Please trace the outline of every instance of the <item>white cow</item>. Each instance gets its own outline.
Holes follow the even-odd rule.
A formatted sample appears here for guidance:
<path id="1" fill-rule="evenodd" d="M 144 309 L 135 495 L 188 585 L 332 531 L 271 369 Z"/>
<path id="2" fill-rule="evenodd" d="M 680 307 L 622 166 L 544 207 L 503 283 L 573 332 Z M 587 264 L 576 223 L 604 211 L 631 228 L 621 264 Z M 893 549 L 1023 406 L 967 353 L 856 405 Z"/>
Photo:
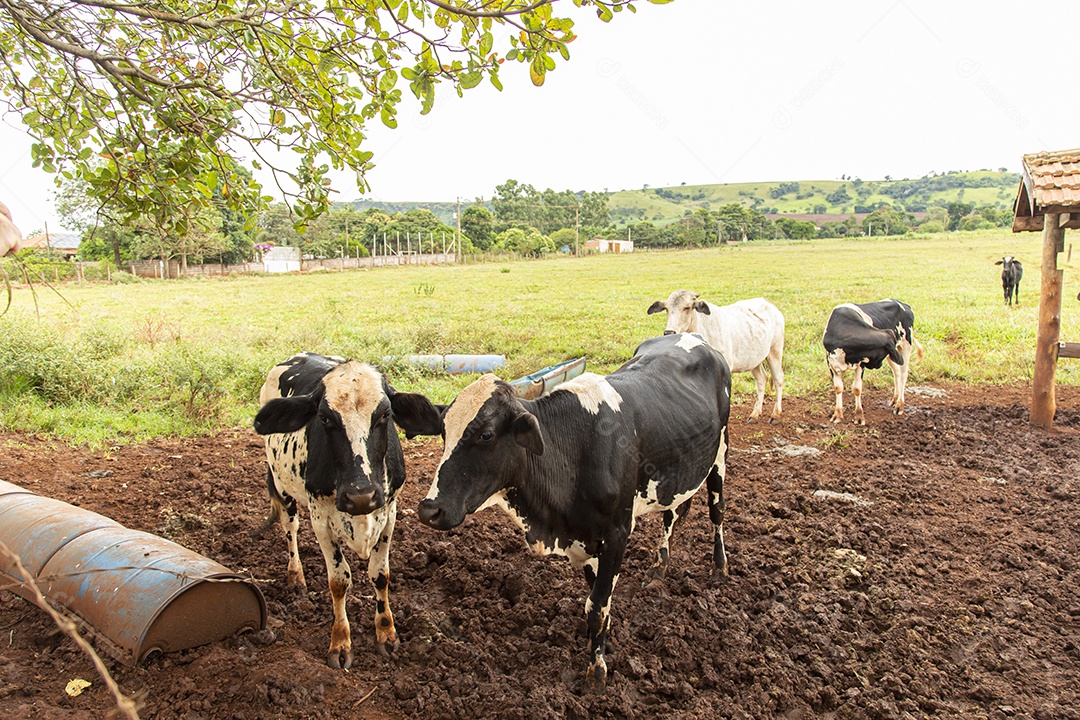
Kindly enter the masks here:
<path id="1" fill-rule="evenodd" d="M 755 422 L 762 413 L 766 384 L 765 363 L 767 359 L 776 394 L 776 402 L 769 422 L 777 422 L 781 416 L 784 376 L 782 365 L 785 320 L 783 315 L 774 305 L 763 298 L 744 300 L 721 307 L 698 299 L 700 294 L 686 290 L 677 290 L 665 301 L 655 301 L 648 310 L 649 314 L 667 311 L 667 323 L 664 334 L 690 332 L 699 334 L 726 358 L 732 372 L 751 372 L 757 387 L 757 399 L 748 422 Z"/>

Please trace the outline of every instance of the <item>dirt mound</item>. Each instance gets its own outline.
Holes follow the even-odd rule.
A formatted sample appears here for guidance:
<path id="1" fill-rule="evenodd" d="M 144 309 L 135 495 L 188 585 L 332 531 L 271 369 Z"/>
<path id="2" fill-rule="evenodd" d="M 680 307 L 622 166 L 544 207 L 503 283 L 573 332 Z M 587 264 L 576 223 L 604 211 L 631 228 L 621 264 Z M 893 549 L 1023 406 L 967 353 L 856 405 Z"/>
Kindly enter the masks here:
<path id="1" fill-rule="evenodd" d="M 285 589 L 286 546 L 279 530 L 251 539 L 266 512 L 262 441 L 246 428 L 195 440 L 166 440 L 93 452 L 31 435 L 1 434 L 0 479 L 103 513 L 130 527 L 157 533 L 257 579 L 268 599 L 271 632 L 166 655 L 132 669 L 106 659 L 124 691 L 141 699 L 144 718 L 772 718 L 1080 718 L 1080 584 L 1076 580 L 1080 542 L 1080 393 L 1061 388 L 1057 432 L 1038 431 L 1027 424 L 1027 387 L 951 388 L 910 397 L 909 416 L 894 418 L 884 406 L 888 390 L 867 392 L 867 427 L 828 425 L 832 396 L 788 399 L 780 426 L 744 425 L 748 403 L 733 411 L 726 529 L 732 577 L 716 586 L 709 583 L 710 529 L 701 502 L 673 537 L 669 577 L 659 590 L 644 586 L 660 523 L 649 517 L 634 532 L 613 602 L 614 656 L 606 695 L 589 695 L 581 682 L 587 660 L 583 611 L 586 585 L 564 559 L 533 557 L 508 519 L 487 510 L 447 535 L 422 527 L 412 512 L 430 483 L 442 446 L 436 441 L 405 443 L 409 476 L 392 552 L 391 604 L 403 643 L 391 661 L 364 650 L 373 640 L 374 595 L 360 571 L 349 602 L 357 660 L 349 672 L 324 666 L 332 616 L 323 561 L 306 520 L 300 538 L 310 595 L 297 599 Z M 39 611 L 10 593 L 0 591 L 0 716 L 7 718 L 101 718 L 113 705 L 90 663 Z M 72 699 L 63 689 L 72 678 L 92 680 L 92 688 Z"/>

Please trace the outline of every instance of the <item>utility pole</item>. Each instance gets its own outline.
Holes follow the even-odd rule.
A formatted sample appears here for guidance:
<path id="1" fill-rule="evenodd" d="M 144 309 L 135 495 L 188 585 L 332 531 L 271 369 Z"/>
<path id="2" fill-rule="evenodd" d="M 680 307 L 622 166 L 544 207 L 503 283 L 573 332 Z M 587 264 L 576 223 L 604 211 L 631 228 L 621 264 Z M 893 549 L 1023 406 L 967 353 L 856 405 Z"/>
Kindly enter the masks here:
<path id="1" fill-rule="evenodd" d="M 579 206 L 575 205 L 574 207 L 575 211 L 575 257 L 579 257 L 579 236 L 580 232 L 579 219 Z"/>
<path id="2" fill-rule="evenodd" d="M 455 263 L 459 262 L 459 256 L 461 252 L 461 201 L 459 196 L 457 202 L 456 222 L 457 228 L 457 236 L 455 256 Z"/>

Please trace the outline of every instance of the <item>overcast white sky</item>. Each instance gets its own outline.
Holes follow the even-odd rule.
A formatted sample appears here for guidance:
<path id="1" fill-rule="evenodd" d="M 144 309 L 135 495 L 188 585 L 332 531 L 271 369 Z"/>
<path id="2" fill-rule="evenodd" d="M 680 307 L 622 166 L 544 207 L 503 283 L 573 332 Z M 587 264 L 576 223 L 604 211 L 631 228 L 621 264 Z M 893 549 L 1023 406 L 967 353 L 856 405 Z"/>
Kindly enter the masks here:
<path id="1" fill-rule="evenodd" d="M 377 122 L 368 128 L 377 168 L 369 174 L 371 199 L 433 201 L 487 197 L 509 177 L 541 189 L 606 190 L 727 182 L 838 179 L 842 174 L 870 179 L 918 177 L 934 171 L 1006 168 L 1018 172 L 1023 153 L 1080 147 L 1079 101 L 1066 80 L 1075 65 L 1075 47 L 1065 28 L 1077 12 L 1072 2 L 942 2 L 938 0 L 783 1 L 681 0 L 659 7 L 641 0 L 636 16 L 624 12 L 607 25 L 585 13 L 577 20 L 578 39 L 571 46 L 571 61 L 558 66 L 541 89 L 531 86 L 525 66 L 508 63 L 503 70 L 503 93 L 484 85 L 458 98 L 452 91 L 440 93 L 432 113 L 422 118 L 411 101 L 399 110 L 399 128 L 391 131 Z M 0 199 L 9 205 L 22 231 L 62 225 L 53 208 L 51 176 L 30 167 L 29 144 L 10 115 L 0 130 Z M 341 201 L 360 197 L 348 175 L 337 184 Z"/>

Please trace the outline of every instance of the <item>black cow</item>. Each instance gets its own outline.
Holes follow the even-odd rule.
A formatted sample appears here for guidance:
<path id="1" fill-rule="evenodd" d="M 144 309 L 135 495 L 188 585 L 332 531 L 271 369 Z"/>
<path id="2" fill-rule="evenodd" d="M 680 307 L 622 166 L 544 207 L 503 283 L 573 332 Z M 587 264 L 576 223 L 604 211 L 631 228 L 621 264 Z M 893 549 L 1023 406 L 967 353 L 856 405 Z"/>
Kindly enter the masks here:
<path id="1" fill-rule="evenodd" d="M 287 534 L 289 551 L 288 584 L 302 591 L 306 586 L 297 546 L 298 516 L 297 500 L 306 499 L 310 519 L 326 563 L 334 614 L 327 664 L 345 669 L 352 665 L 351 636 L 345 601 L 352 584 L 350 569 L 341 549 L 343 543 L 368 562 L 368 575 L 375 588 L 377 607 L 375 616 L 376 648 L 385 656 L 399 645 L 389 604 L 389 549 L 396 518 L 396 494 L 406 478 L 404 461 L 395 422 L 411 434 L 439 434 L 442 417 L 424 396 L 396 392 L 379 372 L 367 364 L 303 352 L 272 368 L 260 392 L 261 407 L 254 420 L 255 431 L 266 436 L 267 483 L 272 509 L 268 523 L 278 518 Z"/>
<path id="2" fill-rule="evenodd" d="M 520 523 L 529 546 L 539 554 L 561 553 L 583 572 L 591 590 L 585 605 L 591 652 L 587 681 L 594 690 L 603 691 L 607 677 L 605 650 L 610 623 L 609 606 L 629 535 L 639 515 L 663 511 L 663 530 L 652 577 L 662 579 L 668 559 L 668 544 L 675 521 L 687 513 L 692 495 L 705 483 L 714 531 L 713 560 L 716 574 L 727 574 L 723 537 L 724 485 L 731 375 L 725 359 L 694 333 L 653 338 L 642 343 L 628 362 L 606 378 L 588 372 L 534 401 L 517 399 L 507 384 L 488 374 L 463 389 L 444 416 L 444 453 L 427 497 L 419 504 L 418 517 L 433 529 L 448 530 L 461 524 L 467 515 L 495 504 Z"/>
<path id="3" fill-rule="evenodd" d="M 851 387 L 855 398 L 854 423 L 865 426 L 865 419 L 861 396 L 863 368 L 877 369 L 887 360 L 893 372 L 894 390 L 890 403 L 896 414 L 903 414 L 905 405 L 904 394 L 909 370 L 912 347 L 916 350 L 916 361 L 921 361 L 924 349 L 913 336 L 914 315 L 909 305 L 895 299 L 889 299 L 865 304 L 842 304 L 834 308 L 827 322 L 823 339 L 836 396 L 835 408 L 831 419 L 835 424 L 843 421 L 843 371 L 853 367 L 856 373 Z"/>
<path id="4" fill-rule="evenodd" d="M 1002 265 L 1001 277 L 1005 303 L 1011 306 L 1014 302 L 1019 305 L 1018 294 L 1019 284 L 1023 274 L 1022 263 L 1011 256 L 1004 256 L 1002 260 L 997 261 L 994 265 Z"/>

